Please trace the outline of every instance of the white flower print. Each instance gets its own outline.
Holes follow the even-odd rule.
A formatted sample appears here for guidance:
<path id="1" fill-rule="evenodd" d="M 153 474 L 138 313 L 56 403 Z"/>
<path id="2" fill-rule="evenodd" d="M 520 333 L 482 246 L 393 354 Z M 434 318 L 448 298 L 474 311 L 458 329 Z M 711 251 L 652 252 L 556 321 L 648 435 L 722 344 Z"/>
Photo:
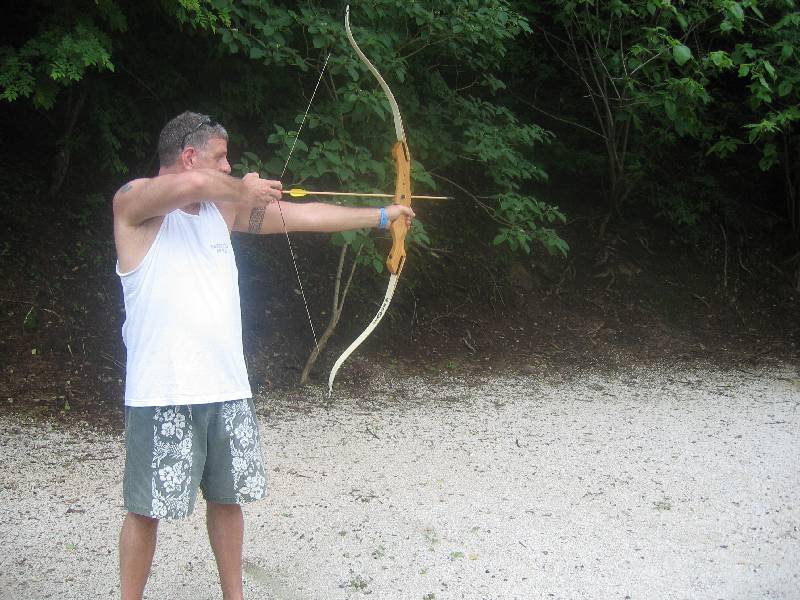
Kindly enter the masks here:
<path id="1" fill-rule="evenodd" d="M 245 480 L 244 486 L 240 490 L 241 495 L 247 495 L 254 499 L 259 498 L 263 495 L 265 484 L 265 478 L 259 474 L 248 476 Z"/>
<path id="2" fill-rule="evenodd" d="M 167 514 L 167 507 L 165 503 L 159 498 L 153 498 L 152 502 L 151 513 L 151 517 L 156 518 L 164 518 Z"/>
<path id="3" fill-rule="evenodd" d="M 247 399 L 228 403 L 224 406 L 222 414 L 225 422 L 225 428 L 230 437 L 232 460 L 231 472 L 237 489 L 236 498 L 237 503 L 260 499 L 264 496 L 266 489 L 266 481 L 263 475 L 263 468 L 261 451 L 258 438 L 258 432 Z"/>
<path id="4" fill-rule="evenodd" d="M 181 518 L 188 514 L 190 498 L 190 477 L 193 459 L 191 454 L 193 435 L 191 416 L 191 407 L 156 408 L 154 415 L 152 467 L 155 471 L 152 480 L 152 497 L 151 516 L 155 518 Z"/>
<path id="5" fill-rule="evenodd" d="M 184 414 L 180 413 L 175 413 L 174 420 L 177 429 L 182 429 L 185 427 L 186 423 L 186 418 Z"/>
<path id="6" fill-rule="evenodd" d="M 190 438 L 184 438 L 178 445 L 175 453 L 183 459 L 191 458 L 192 439 Z"/>
<path id="7" fill-rule="evenodd" d="M 238 440 L 243 447 L 249 446 L 252 442 L 252 438 L 254 433 L 254 429 L 252 423 L 248 420 L 241 423 L 237 426 L 234 432 Z"/>
<path id="8" fill-rule="evenodd" d="M 169 465 L 162 468 L 158 471 L 160 479 L 166 492 L 171 493 L 180 487 L 186 478 L 183 468 L 183 466 L 180 462 L 174 465 Z"/>
<path id="9" fill-rule="evenodd" d="M 164 411 L 162 416 L 163 420 L 161 431 L 162 435 L 169 437 L 176 436 L 180 439 L 183 437 L 184 432 L 183 430 L 186 424 L 186 417 L 175 409 L 169 408 Z"/>
<path id="10" fill-rule="evenodd" d="M 243 474 L 247 472 L 248 467 L 248 463 L 243 457 L 239 456 L 234 456 L 232 462 L 233 474 Z"/>

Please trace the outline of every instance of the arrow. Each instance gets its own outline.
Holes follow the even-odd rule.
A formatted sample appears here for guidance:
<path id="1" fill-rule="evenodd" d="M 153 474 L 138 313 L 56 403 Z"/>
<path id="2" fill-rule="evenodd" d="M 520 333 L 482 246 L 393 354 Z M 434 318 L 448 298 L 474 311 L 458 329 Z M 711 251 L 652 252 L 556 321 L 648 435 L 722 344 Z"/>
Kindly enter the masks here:
<path id="1" fill-rule="evenodd" d="M 307 190 L 300 188 L 291 188 L 293 189 L 283 190 L 283 194 L 296 198 L 311 195 L 344 196 L 364 197 L 387 198 L 394 198 L 394 194 L 378 193 L 344 192 L 319 191 Z M 411 199 L 432 200 L 453 200 L 455 197 L 447 196 L 417 195 L 412 195 Z"/>

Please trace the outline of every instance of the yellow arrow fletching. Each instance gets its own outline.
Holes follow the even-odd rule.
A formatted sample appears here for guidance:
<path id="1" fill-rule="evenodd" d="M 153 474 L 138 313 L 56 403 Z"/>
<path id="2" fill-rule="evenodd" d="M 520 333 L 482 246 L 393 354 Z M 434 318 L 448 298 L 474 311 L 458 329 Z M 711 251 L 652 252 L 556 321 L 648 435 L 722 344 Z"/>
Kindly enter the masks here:
<path id="1" fill-rule="evenodd" d="M 292 188 L 285 192 L 286 194 L 287 192 L 289 196 L 294 197 L 303 197 L 307 195 L 308 194 L 307 190 L 300 188 Z"/>

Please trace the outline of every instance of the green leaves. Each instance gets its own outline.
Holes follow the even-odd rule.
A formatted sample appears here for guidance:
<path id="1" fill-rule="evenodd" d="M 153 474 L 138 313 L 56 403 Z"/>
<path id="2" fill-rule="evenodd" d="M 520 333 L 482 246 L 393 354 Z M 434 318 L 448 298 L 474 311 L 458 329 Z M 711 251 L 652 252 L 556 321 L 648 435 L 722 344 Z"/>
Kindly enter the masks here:
<path id="1" fill-rule="evenodd" d="M 337 245 L 349 244 L 358 255 L 356 259 L 357 263 L 372 269 L 378 274 L 383 274 L 386 268 L 385 264 L 390 237 L 387 231 L 376 235 L 375 230 L 354 230 L 352 231 L 339 232 L 332 235 L 332 242 Z M 419 220 L 415 220 L 407 235 L 407 244 L 425 246 L 430 245 L 430 239 L 423 225 Z"/>
<path id="2" fill-rule="evenodd" d="M 526 156 L 525 151 L 535 145 L 548 143 L 553 135 L 538 126 L 530 124 L 521 124 L 511 110 L 474 98 L 453 98 L 456 113 L 453 124 L 463 133 L 462 151 L 487 166 L 489 175 L 497 186 L 515 189 L 524 181 L 547 179 L 546 173 Z"/>
<path id="3" fill-rule="evenodd" d="M 728 136 L 723 136 L 709 148 L 706 154 L 714 154 L 724 159 L 733 154 L 742 143 L 742 141 Z"/>
<path id="4" fill-rule="evenodd" d="M 494 246 L 507 245 L 514 251 L 522 251 L 529 254 L 533 249 L 533 242 L 540 242 L 549 253 L 565 256 L 569 249 L 568 243 L 558 236 L 553 228 L 542 226 L 542 222 L 549 225 L 566 223 L 565 215 L 556 208 L 529 196 L 525 196 L 511 192 L 498 195 L 499 204 L 496 215 L 502 223 L 500 230 L 493 240 Z"/>
<path id="5" fill-rule="evenodd" d="M 692 53 L 690 48 L 683 44 L 677 43 L 672 48 L 672 54 L 675 61 L 679 66 L 683 66 L 687 62 L 692 59 Z"/>
<path id="6" fill-rule="evenodd" d="M 34 2 L 18 45 L 0 47 L 0 99 L 13 103 L 28 99 L 39 109 L 64 111 L 80 104 L 75 98 L 88 98 L 75 135 L 74 147 L 92 148 L 93 166 L 116 174 L 139 162 L 138 172 L 152 172 L 153 136 L 170 117 L 186 108 L 212 113 L 229 127 L 231 156 L 237 175 L 253 170 L 274 178 L 280 174 L 292 145 L 295 149 L 283 181 L 312 187 L 393 192 L 394 165 L 389 152 L 395 135 L 385 95 L 350 48 L 344 35 L 342 5 L 333 4 L 219 0 L 180 0 L 151 6 L 103 0 L 88 4 L 65 0 L 59 8 L 45 10 Z M 484 194 L 499 220 L 514 215 L 515 251 L 530 251 L 543 235 L 538 228 L 551 226 L 544 206 L 534 211 L 525 186 L 548 178 L 536 153 L 553 135 L 510 108 L 509 52 L 523 45 L 532 26 L 509 0 L 449 0 L 432 4 L 379 0 L 352 6 L 351 16 L 355 38 L 395 91 L 408 132 L 415 192 L 431 193 L 447 179 Z M 374 252 L 363 232 L 335 239 L 360 247 L 363 263 L 378 269 L 386 252 L 383 241 Z M 300 124 L 325 56 L 332 53 L 299 139 Z M 430 242 L 424 224 L 416 223 L 408 239 L 423 246 Z M 498 206 L 502 194 L 517 194 L 522 207 Z"/>
<path id="7" fill-rule="evenodd" d="M 25 60 L 21 56 L 7 48 L 0 49 L 0 86 L 1 90 L 0 99 L 11 102 L 15 101 L 19 98 L 30 97 L 34 92 L 36 81 L 33 64 Z M 48 102 L 52 106 L 52 99 Z"/>
<path id="8" fill-rule="evenodd" d="M 569 69 L 537 79 L 534 89 L 555 91 L 562 105 L 539 103 L 563 123 L 576 123 L 602 137 L 610 192 L 627 201 L 648 197 L 643 190 L 637 190 L 632 183 L 664 176 L 659 159 L 689 160 L 692 150 L 727 160 L 741 145 L 754 144 L 762 150 L 758 168 L 768 169 L 783 161 L 797 162 L 785 153 L 796 153 L 791 144 L 784 146 L 787 136 L 795 136 L 797 124 L 794 113 L 800 110 L 800 71 L 795 50 L 800 46 L 800 15 L 795 2 L 746 0 L 704 0 L 697 2 L 576 0 L 568 2 L 546 2 L 541 8 L 541 29 L 548 42 L 536 47 L 550 55 L 539 63 L 565 64 Z M 692 205 L 673 220 L 689 223 L 690 215 L 702 214 L 698 206 Z M 571 98 L 587 98 L 584 108 Z"/>
<path id="9" fill-rule="evenodd" d="M 436 191 L 436 181 L 429 172 L 454 173 L 465 170 L 489 184 L 492 194 L 517 193 L 526 181 L 545 180 L 547 175 L 531 155 L 533 147 L 547 143 L 553 136 L 535 124 L 521 123 L 514 113 L 491 97 L 508 88 L 501 69 L 502 60 L 513 37 L 531 29 L 525 20 L 501 1 L 467 3 L 446 1 L 433 10 L 416 3 L 371 2 L 351 11 L 352 28 L 359 45 L 384 76 L 397 97 L 406 125 L 412 154 L 412 174 L 415 191 L 422 193 Z M 325 188 L 391 192 L 394 185 L 394 166 L 388 152 L 394 140 L 391 114 L 384 93 L 344 41 L 340 23 L 333 22 L 339 36 L 330 39 L 334 49 L 322 88 L 323 94 L 315 99 L 308 123 L 290 161 L 289 171 L 295 183 L 312 182 Z M 542 202 L 542 209 L 518 218 L 512 251 L 529 251 L 539 239 L 553 240 L 554 234 L 540 235 L 536 232 L 549 217 Z M 361 250 L 358 260 L 378 271 L 383 270 L 385 243 L 376 251 L 366 241 L 365 232 L 332 236 L 336 244 L 350 243 Z M 312 38 L 330 26 L 330 15 L 318 12 L 312 14 L 300 8 L 296 19 Z M 268 139 L 281 157 L 287 154 L 294 136 L 277 124 Z M 418 219 L 409 235 L 409 242 L 424 245 L 430 241 L 423 225 Z M 294 92 L 307 92 L 316 84 L 311 76 Z M 476 81 L 464 91 L 458 89 L 459 78 Z M 499 221 L 511 208 L 507 206 L 495 212 Z M 295 110 L 301 110 L 307 103 L 298 98 Z"/>
<path id="10" fill-rule="evenodd" d="M 778 96 L 782 98 L 790 95 L 790 93 L 794 90 L 796 85 L 800 82 L 793 81 L 789 79 L 784 79 L 786 80 L 781 81 L 777 89 Z"/>
<path id="11" fill-rule="evenodd" d="M 724 51 L 710 51 L 706 60 L 716 67 L 721 70 L 726 70 L 732 68 L 734 64 L 729 54 Z"/>
<path id="12" fill-rule="evenodd" d="M 61 88 L 80 81 L 91 71 L 114 71 L 114 65 L 111 59 L 111 41 L 108 35 L 100 29 L 88 18 L 82 17 L 72 24 L 52 23 L 34 37 L 26 41 L 20 48 L 16 49 L 7 46 L 0 49 L 0 100 L 15 101 L 21 98 L 32 98 L 37 108 L 51 109 Z"/>

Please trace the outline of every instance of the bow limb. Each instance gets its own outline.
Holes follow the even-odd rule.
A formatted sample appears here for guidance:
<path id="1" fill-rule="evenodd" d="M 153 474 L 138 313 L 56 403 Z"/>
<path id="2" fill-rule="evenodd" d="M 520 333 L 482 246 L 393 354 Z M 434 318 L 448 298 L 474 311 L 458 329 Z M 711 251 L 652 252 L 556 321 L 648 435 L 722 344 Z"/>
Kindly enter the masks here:
<path id="1" fill-rule="evenodd" d="M 406 138 L 402 120 L 396 100 L 388 85 L 375 67 L 366 56 L 358 45 L 354 38 L 350 27 L 349 18 L 349 4 L 346 8 L 345 23 L 345 28 L 348 39 L 351 45 L 359 57 L 366 65 L 377 80 L 388 99 L 392 112 L 397 140 L 401 140 L 405 142 Z"/>
<path id="2" fill-rule="evenodd" d="M 397 284 L 398 278 L 397 274 L 391 273 L 389 283 L 382 303 L 374 318 L 364 331 L 359 335 L 337 359 L 330 373 L 328 382 L 329 386 L 328 396 L 331 396 L 333 383 L 338 370 L 347 359 L 371 333 L 382 319 L 385 314 L 392 299 Z"/>
<path id="3" fill-rule="evenodd" d="M 410 206 L 412 197 L 411 184 L 411 160 L 401 116 L 395 97 L 382 76 L 361 50 L 354 38 L 350 26 L 348 5 L 345 17 L 345 28 L 348 39 L 355 52 L 377 80 L 385 94 L 390 105 L 395 129 L 396 139 L 392 149 L 392 153 L 396 168 L 396 182 L 393 203 Z M 399 217 L 390 226 L 392 246 L 386 262 L 390 277 L 384 299 L 377 313 L 369 325 L 339 357 L 335 363 L 329 375 L 329 397 L 338 370 L 345 361 L 372 332 L 384 316 L 393 297 L 399 276 L 405 264 L 406 255 L 405 242 L 408 229 L 405 217 Z"/>

